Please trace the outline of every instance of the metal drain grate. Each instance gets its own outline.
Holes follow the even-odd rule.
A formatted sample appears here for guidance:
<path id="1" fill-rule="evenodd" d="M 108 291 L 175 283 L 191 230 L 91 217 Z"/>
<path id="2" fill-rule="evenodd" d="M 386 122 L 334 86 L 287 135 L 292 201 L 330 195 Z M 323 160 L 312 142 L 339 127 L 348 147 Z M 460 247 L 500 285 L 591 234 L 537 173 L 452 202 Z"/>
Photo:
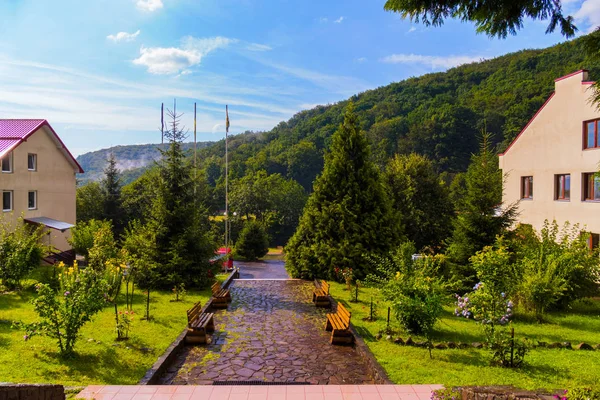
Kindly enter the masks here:
<path id="1" fill-rule="evenodd" d="M 310 385 L 310 383 L 300 382 L 271 382 L 259 381 L 213 381 L 213 385 L 221 386 L 222 385 L 235 385 L 239 386 L 250 385 L 262 385 L 260 386 L 269 385 Z"/>

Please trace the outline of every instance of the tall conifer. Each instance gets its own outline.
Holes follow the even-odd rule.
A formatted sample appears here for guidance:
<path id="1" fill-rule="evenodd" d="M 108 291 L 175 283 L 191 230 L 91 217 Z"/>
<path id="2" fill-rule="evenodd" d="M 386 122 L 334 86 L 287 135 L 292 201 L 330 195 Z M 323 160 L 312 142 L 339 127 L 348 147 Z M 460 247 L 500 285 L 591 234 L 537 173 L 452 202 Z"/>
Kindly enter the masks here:
<path id="1" fill-rule="evenodd" d="M 391 210 L 390 201 L 384 187 L 379 171 L 370 159 L 370 150 L 364 133 L 360 131 L 358 119 L 354 112 L 354 106 L 350 102 L 344 116 L 344 121 L 332 137 L 331 152 L 326 156 L 323 174 L 316 179 L 313 192 L 309 198 L 298 228 L 286 248 L 287 256 L 286 266 L 293 277 L 312 278 L 317 277 L 331 279 L 334 275 L 334 268 L 352 268 L 355 278 L 362 279 L 369 272 L 362 256 L 368 253 L 386 253 L 397 243 L 400 235 L 399 224 Z"/>

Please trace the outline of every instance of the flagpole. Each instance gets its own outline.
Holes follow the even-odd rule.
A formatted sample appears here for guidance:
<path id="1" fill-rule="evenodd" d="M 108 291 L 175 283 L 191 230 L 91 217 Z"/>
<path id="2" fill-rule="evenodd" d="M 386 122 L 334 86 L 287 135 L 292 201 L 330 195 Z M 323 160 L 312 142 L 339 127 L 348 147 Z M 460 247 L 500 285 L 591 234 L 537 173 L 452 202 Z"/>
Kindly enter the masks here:
<path id="1" fill-rule="evenodd" d="M 228 255 L 228 248 L 230 237 L 229 239 L 228 232 L 229 216 L 228 213 L 228 136 L 229 124 L 228 109 L 228 105 L 226 105 L 226 127 L 225 150 L 225 172 L 226 194 L 225 225 L 225 251 Z"/>
<path id="2" fill-rule="evenodd" d="M 164 144 L 164 103 L 161 103 L 161 144 Z"/>
<path id="3" fill-rule="evenodd" d="M 196 118 L 196 103 L 194 103 L 194 194 L 196 194 L 197 178 L 197 149 Z"/>

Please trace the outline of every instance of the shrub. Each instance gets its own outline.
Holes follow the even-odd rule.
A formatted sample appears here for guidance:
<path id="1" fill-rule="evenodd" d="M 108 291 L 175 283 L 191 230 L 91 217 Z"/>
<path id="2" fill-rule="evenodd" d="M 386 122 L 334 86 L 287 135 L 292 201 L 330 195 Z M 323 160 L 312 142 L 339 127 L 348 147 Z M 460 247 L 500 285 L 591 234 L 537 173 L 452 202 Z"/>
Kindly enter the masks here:
<path id="1" fill-rule="evenodd" d="M 89 257 L 89 251 L 94 245 L 94 238 L 97 232 L 102 229 L 107 229 L 112 230 L 110 222 L 97 220 L 92 219 L 86 222 L 78 222 L 76 226 L 71 229 L 71 236 L 68 241 L 69 243 L 77 253 L 83 255 L 87 262 Z"/>
<path id="2" fill-rule="evenodd" d="M 378 275 L 370 275 L 371 284 L 381 285 L 383 297 L 391 303 L 396 317 L 406 330 L 411 333 L 424 335 L 429 339 L 432 330 L 442 311 L 445 298 L 445 286 L 441 279 L 437 277 L 437 264 L 433 257 L 426 257 L 412 261 L 410 255 L 414 250 L 414 245 L 410 243 L 403 245 L 394 253 L 385 258 L 374 256 L 368 257 Z"/>
<path id="3" fill-rule="evenodd" d="M 236 254 L 250 261 L 264 257 L 268 252 L 268 238 L 264 227 L 256 221 L 247 221 L 244 225 L 244 227 L 241 232 L 235 247 Z"/>
<path id="4" fill-rule="evenodd" d="M 26 330 L 25 341 L 36 335 L 44 335 L 56 339 L 62 356 L 69 357 L 73 355 L 75 343 L 80 329 L 86 323 L 97 313 L 101 310 L 106 303 L 108 285 L 105 279 L 96 272 L 90 269 L 80 270 L 76 263 L 71 267 L 65 267 L 63 263 L 59 263 L 60 271 L 59 278 L 60 286 L 59 290 L 53 290 L 48 284 L 37 284 L 38 297 L 32 301 L 36 312 L 43 321 L 24 326 Z"/>
<path id="5" fill-rule="evenodd" d="M 40 241 L 43 235 L 43 228 L 40 227 L 36 229 L 25 225 L 21 217 L 13 228 L 9 223 L 0 220 L 0 283 L 7 288 L 12 289 L 18 287 L 23 278 L 36 267 L 40 265 L 42 257 L 46 250 L 46 246 L 42 245 Z"/>
<path id="6" fill-rule="evenodd" d="M 560 231 L 556 222 L 549 223 L 546 221 L 538 239 L 530 242 L 520 250 L 519 259 L 519 266 L 522 270 L 523 277 L 518 290 L 518 298 L 529 311 L 534 311 L 538 319 L 542 319 L 545 312 L 550 309 L 564 309 L 574 301 L 580 298 L 592 296 L 598 293 L 598 279 L 600 268 L 597 252 L 590 252 L 587 246 L 585 235 L 581 235 L 580 228 L 575 224 L 572 228 L 567 222 Z"/>
<path id="7" fill-rule="evenodd" d="M 520 277 L 520 273 L 513 260 L 514 256 L 504 244 L 504 239 L 499 237 L 494 246 L 487 246 L 470 258 L 471 264 L 476 272 L 478 279 L 485 284 L 486 290 L 497 294 L 514 292 L 517 283 Z"/>

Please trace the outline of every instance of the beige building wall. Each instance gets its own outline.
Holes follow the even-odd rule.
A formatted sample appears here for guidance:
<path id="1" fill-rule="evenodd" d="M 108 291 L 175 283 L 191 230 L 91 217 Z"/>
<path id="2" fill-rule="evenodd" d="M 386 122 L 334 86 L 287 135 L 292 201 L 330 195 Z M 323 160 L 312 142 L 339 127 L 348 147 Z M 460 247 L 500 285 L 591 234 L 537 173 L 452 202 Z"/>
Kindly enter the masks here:
<path id="1" fill-rule="evenodd" d="M 583 201 L 582 173 L 597 172 L 600 168 L 600 148 L 583 150 L 583 133 L 584 121 L 600 118 L 600 113 L 590 101 L 591 84 L 588 80 L 587 71 L 580 71 L 559 79 L 555 83 L 555 92 L 525 128 L 504 154 L 499 157 L 500 167 L 507 176 L 504 189 L 503 200 L 505 204 L 519 202 L 519 222 L 530 224 L 539 231 L 547 218 L 551 222 L 554 218 L 561 227 L 567 221 L 573 224 L 578 223 L 589 232 L 600 233 L 600 202 Z M 556 174 L 571 174 L 570 200 L 555 200 L 555 178 Z M 525 176 L 533 176 L 533 199 L 521 199 L 521 178 Z"/>
<path id="2" fill-rule="evenodd" d="M 73 166 L 57 146 L 46 126 L 42 126 L 25 141 L 13 150 L 13 173 L 0 173 L 0 191 L 13 190 L 13 212 L 2 212 L 4 219 L 14 223 L 22 214 L 25 218 L 46 217 L 72 224 L 76 224 L 76 184 L 75 171 Z M 47 235 L 43 243 L 49 244 L 62 251 L 72 249 L 67 240 L 70 235 L 70 231 L 61 232 L 53 229 L 47 229 Z M 28 210 L 28 192 L 33 190 L 37 191 L 37 208 L 33 210 Z M 37 171 L 29 171 L 27 162 L 29 153 L 37 154 Z"/>

